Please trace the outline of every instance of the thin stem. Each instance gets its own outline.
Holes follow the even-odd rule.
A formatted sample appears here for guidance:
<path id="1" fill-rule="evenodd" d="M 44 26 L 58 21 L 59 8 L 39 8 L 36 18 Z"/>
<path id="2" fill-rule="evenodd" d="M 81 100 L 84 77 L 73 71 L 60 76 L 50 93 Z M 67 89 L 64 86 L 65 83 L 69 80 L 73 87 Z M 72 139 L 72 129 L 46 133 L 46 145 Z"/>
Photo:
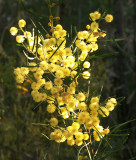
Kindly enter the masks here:
<path id="1" fill-rule="evenodd" d="M 90 148 L 92 160 L 94 160 L 94 157 L 92 144 L 91 139 L 90 140 Z"/>
<path id="2" fill-rule="evenodd" d="M 93 160 L 93 158 L 91 154 L 87 145 L 85 141 L 85 145 L 87 149 L 90 160 Z"/>

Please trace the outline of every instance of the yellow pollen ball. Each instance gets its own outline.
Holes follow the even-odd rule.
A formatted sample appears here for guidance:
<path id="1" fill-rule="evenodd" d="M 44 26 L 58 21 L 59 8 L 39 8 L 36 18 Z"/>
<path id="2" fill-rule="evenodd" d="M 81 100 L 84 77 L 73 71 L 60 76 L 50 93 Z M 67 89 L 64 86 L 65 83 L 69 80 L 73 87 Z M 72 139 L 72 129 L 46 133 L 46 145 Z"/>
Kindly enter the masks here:
<path id="1" fill-rule="evenodd" d="M 23 19 L 19 20 L 18 24 L 20 28 L 25 27 L 26 23 L 27 22 Z"/>
<path id="2" fill-rule="evenodd" d="M 61 31 L 63 29 L 61 25 L 59 23 L 56 27 L 56 31 Z"/>
<path id="3" fill-rule="evenodd" d="M 106 134 L 108 134 L 110 131 L 108 128 L 106 129 L 104 129 L 103 133 Z"/>
<path id="4" fill-rule="evenodd" d="M 89 135 L 87 133 L 83 135 L 84 137 L 83 138 L 84 140 L 88 140 L 89 139 Z"/>
<path id="5" fill-rule="evenodd" d="M 51 118 L 50 121 L 51 126 L 55 127 L 56 126 L 58 125 L 58 120 L 55 118 Z"/>
<path id="6" fill-rule="evenodd" d="M 18 30 L 16 27 L 11 27 L 10 30 L 10 34 L 14 36 L 15 35 L 17 34 Z"/>
<path id="7" fill-rule="evenodd" d="M 88 29 L 90 29 L 90 25 L 86 25 L 86 29 L 90 30 Z"/>
<path id="8" fill-rule="evenodd" d="M 87 71 L 84 71 L 82 75 L 84 79 L 89 79 L 90 75 L 91 74 Z"/>
<path id="9" fill-rule="evenodd" d="M 90 26 L 91 30 L 97 30 L 99 26 L 99 24 L 95 22 L 92 22 L 91 24 L 91 28 Z"/>
<path id="10" fill-rule="evenodd" d="M 16 36 L 16 42 L 19 43 L 23 43 L 25 39 L 24 38 L 21 34 L 20 36 Z"/>
<path id="11" fill-rule="evenodd" d="M 113 16 L 111 14 L 107 14 L 105 18 L 105 20 L 108 24 L 109 23 L 113 21 Z"/>
<path id="12" fill-rule="evenodd" d="M 84 68 L 89 68 L 90 66 L 90 62 L 86 61 L 85 61 L 83 65 Z"/>
<path id="13" fill-rule="evenodd" d="M 55 112 L 56 108 L 57 107 L 53 104 L 49 104 L 47 107 L 47 111 L 50 113 L 51 113 Z"/>

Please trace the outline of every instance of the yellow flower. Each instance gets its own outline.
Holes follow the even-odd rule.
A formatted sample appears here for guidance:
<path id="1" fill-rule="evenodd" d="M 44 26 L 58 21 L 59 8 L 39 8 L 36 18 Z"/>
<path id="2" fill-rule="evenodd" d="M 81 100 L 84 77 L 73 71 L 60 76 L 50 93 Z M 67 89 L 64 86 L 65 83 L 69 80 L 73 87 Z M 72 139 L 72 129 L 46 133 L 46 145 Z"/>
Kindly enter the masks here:
<path id="1" fill-rule="evenodd" d="M 30 34 L 32 33 L 27 31 L 25 32 L 24 33 L 25 38 L 30 38 L 32 34 Z"/>
<path id="2" fill-rule="evenodd" d="M 113 16 L 111 14 L 107 14 L 105 18 L 105 20 L 108 24 L 109 23 L 113 21 Z"/>
<path id="3" fill-rule="evenodd" d="M 58 78 L 54 79 L 55 86 L 56 84 L 57 86 L 62 85 L 63 81 L 61 79 Z"/>
<path id="4" fill-rule="evenodd" d="M 16 36 L 16 42 L 19 43 L 23 43 L 25 39 L 24 36 L 20 35 L 21 36 Z"/>
<path id="5" fill-rule="evenodd" d="M 94 14 L 95 20 L 96 20 L 100 19 L 101 15 L 98 11 L 95 11 Z"/>
<path id="6" fill-rule="evenodd" d="M 63 71 L 59 70 L 57 70 L 55 74 L 56 78 L 63 78 L 64 76 L 64 75 Z"/>
<path id="7" fill-rule="evenodd" d="M 46 70 L 48 69 L 48 63 L 45 61 L 41 61 L 40 64 L 40 68 L 45 71 Z"/>
<path id="8" fill-rule="evenodd" d="M 86 25 L 86 29 L 90 30 L 88 29 L 90 29 L 90 25 Z"/>
<path id="9" fill-rule="evenodd" d="M 84 68 L 89 68 L 90 66 L 90 62 L 86 61 L 85 61 L 83 65 Z"/>
<path id="10" fill-rule="evenodd" d="M 97 30 L 99 26 L 99 24 L 95 22 L 92 22 L 90 27 L 92 31 Z"/>
<path id="11" fill-rule="evenodd" d="M 75 143 L 75 141 L 72 137 L 71 139 L 67 139 L 67 144 L 71 146 L 73 146 Z"/>
<path id="12" fill-rule="evenodd" d="M 106 134 L 108 134 L 110 131 L 108 128 L 106 129 L 104 129 L 103 133 Z"/>
<path id="13" fill-rule="evenodd" d="M 16 78 L 15 78 L 17 83 L 23 83 L 24 81 L 24 76 L 22 75 L 17 75 Z"/>
<path id="14" fill-rule="evenodd" d="M 107 107 L 108 111 L 110 111 L 114 110 L 115 105 L 113 103 L 109 102 L 106 104 L 106 109 Z"/>
<path id="15" fill-rule="evenodd" d="M 10 30 L 10 34 L 14 36 L 15 35 L 17 34 L 18 30 L 16 27 L 11 27 Z"/>
<path id="16" fill-rule="evenodd" d="M 100 105 L 96 102 L 92 103 L 89 105 L 89 107 L 92 111 L 93 110 L 98 110 L 99 106 Z"/>
<path id="17" fill-rule="evenodd" d="M 87 133 L 83 135 L 84 137 L 83 138 L 84 140 L 88 140 L 89 139 L 89 135 Z"/>
<path id="18" fill-rule="evenodd" d="M 55 118 L 51 118 L 50 121 L 51 126 L 56 127 L 58 124 L 58 120 Z"/>
<path id="19" fill-rule="evenodd" d="M 50 113 L 51 113 L 55 112 L 56 108 L 57 107 L 53 104 L 49 104 L 47 107 L 47 111 Z"/>
<path id="20" fill-rule="evenodd" d="M 97 97 L 92 97 L 91 99 L 91 103 L 99 103 L 99 98 Z"/>
<path id="21" fill-rule="evenodd" d="M 78 92 L 77 99 L 80 101 L 85 101 L 85 97 L 86 98 L 84 94 L 85 93 L 80 92 L 79 94 Z"/>
<path id="22" fill-rule="evenodd" d="M 100 107 L 99 111 L 99 115 L 100 114 L 104 117 L 105 117 L 109 116 L 109 112 L 107 108 L 103 107 Z"/>
<path id="23" fill-rule="evenodd" d="M 75 87 L 68 87 L 67 92 L 70 94 L 75 94 Z"/>
<path id="24" fill-rule="evenodd" d="M 80 128 L 80 124 L 77 122 L 73 122 L 72 125 L 72 127 L 79 129 Z"/>
<path id="25" fill-rule="evenodd" d="M 84 79 L 89 79 L 90 75 L 91 75 L 88 71 L 84 71 L 82 75 Z"/>
<path id="26" fill-rule="evenodd" d="M 76 144 L 77 146 L 81 146 L 83 144 L 83 140 L 80 139 L 76 139 Z"/>
<path id="27" fill-rule="evenodd" d="M 63 29 L 61 25 L 59 23 L 56 27 L 56 31 L 61 31 Z"/>
<path id="28" fill-rule="evenodd" d="M 95 130 L 93 133 L 93 136 L 96 141 L 100 141 L 100 135 L 98 135 L 98 134 Z"/>
<path id="29" fill-rule="evenodd" d="M 89 14 L 92 20 L 95 21 L 95 17 L 94 13 L 91 13 Z"/>
<path id="30" fill-rule="evenodd" d="M 26 23 L 27 22 L 23 19 L 19 20 L 18 24 L 20 28 L 25 27 Z"/>

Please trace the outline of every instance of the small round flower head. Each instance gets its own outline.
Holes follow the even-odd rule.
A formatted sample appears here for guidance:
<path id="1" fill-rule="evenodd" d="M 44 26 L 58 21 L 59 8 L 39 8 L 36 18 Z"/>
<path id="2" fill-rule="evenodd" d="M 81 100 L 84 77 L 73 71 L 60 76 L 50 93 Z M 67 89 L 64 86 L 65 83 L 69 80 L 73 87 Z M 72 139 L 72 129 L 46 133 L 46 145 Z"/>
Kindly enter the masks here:
<path id="1" fill-rule="evenodd" d="M 71 48 L 65 48 L 66 57 L 67 56 L 71 56 L 72 55 L 72 51 Z"/>
<path id="2" fill-rule="evenodd" d="M 83 140 L 80 139 L 76 139 L 76 144 L 77 146 L 81 146 L 83 144 Z"/>
<path id="3" fill-rule="evenodd" d="M 100 141 L 100 137 L 96 131 L 94 131 L 93 134 L 93 136 L 96 141 Z"/>
<path id="4" fill-rule="evenodd" d="M 27 75 L 29 73 L 29 69 L 26 67 L 21 67 L 21 74 L 23 75 Z"/>
<path id="5" fill-rule="evenodd" d="M 48 64 L 48 70 L 51 72 L 55 72 L 57 68 L 56 64 L 50 63 L 52 64 Z"/>
<path id="6" fill-rule="evenodd" d="M 58 120 L 55 118 L 51 118 L 50 121 L 51 126 L 56 127 L 58 124 Z"/>
<path id="7" fill-rule="evenodd" d="M 98 113 L 97 110 L 91 110 L 91 112 L 90 113 L 92 117 L 97 117 Z"/>
<path id="8" fill-rule="evenodd" d="M 64 105 L 64 103 L 62 99 L 62 97 L 58 97 L 57 100 L 59 106 Z"/>
<path id="9" fill-rule="evenodd" d="M 115 98 L 111 98 L 107 101 L 113 103 L 115 106 L 117 104 L 117 100 Z"/>
<path id="10" fill-rule="evenodd" d="M 14 69 L 14 74 L 16 75 L 21 74 L 21 69 L 18 67 Z"/>
<path id="11" fill-rule="evenodd" d="M 77 122 L 73 122 L 72 125 L 72 127 L 79 129 L 80 128 L 80 124 Z"/>
<path id="12" fill-rule="evenodd" d="M 71 139 L 67 139 L 67 144 L 71 146 L 73 146 L 75 143 L 75 141 L 72 137 Z"/>
<path id="13" fill-rule="evenodd" d="M 23 43 L 25 39 L 24 40 L 24 36 L 20 35 L 21 36 L 16 36 L 16 42 L 19 43 Z"/>
<path id="14" fill-rule="evenodd" d="M 92 97 L 91 99 L 91 103 L 99 103 L 99 98 L 97 97 Z"/>
<path id="15" fill-rule="evenodd" d="M 90 30 L 88 29 L 90 29 L 90 25 L 86 25 L 86 29 Z"/>
<path id="16" fill-rule="evenodd" d="M 100 122 L 99 118 L 97 117 L 93 117 L 93 123 L 92 121 L 93 126 L 98 126 Z"/>
<path id="17" fill-rule="evenodd" d="M 53 132 L 51 132 L 50 137 L 52 140 L 55 140 L 56 136 L 57 135 Z"/>
<path id="18" fill-rule="evenodd" d="M 94 13 L 91 13 L 89 14 L 93 22 L 94 20 L 95 22 L 95 17 Z"/>
<path id="19" fill-rule="evenodd" d="M 40 97 L 41 101 L 43 101 L 47 98 L 47 94 L 45 93 L 40 93 Z"/>
<path id="20" fill-rule="evenodd" d="M 87 71 L 84 71 L 82 75 L 84 79 L 89 79 L 90 75 L 91 74 Z"/>
<path id="21" fill-rule="evenodd" d="M 75 94 L 75 87 L 68 87 L 67 92 L 70 94 Z"/>
<path id="22" fill-rule="evenodd" d="M 63 81 L 61 79 L 57 78 L 55 79 L 54 80 L 55 85 L 59 86 L 62 85 Z"/>
<path id="23" fill-rule="evenodd" d="M 26 38 L 30 38 L 32 36 L 31 32 L 26 31 L 27 32 L 24 32 L 25 39 Z"/>
<path id="24" fill-rule="evenodd" d="M 108 24 L 109 23 L 113 21 L 113 16 L 111 14 L 107 14 L 105 18 L 105 20 Z"/>
<path id="25" fill-rule="evenodd" d="M 10 34 L 14 36 L 17 34 L 18 30 L 16 27 L 11 27 L 10 30 Z"/>
<path id="26" fill-rule="evenodd" d="M 90 66 L 90 62 L 86 61 L 85 61 L 83 65 L 84 68 L 89 68 Z"/>
<path id="27" fill-rule="evenodd" d="M 54 38 L 50 38 L 49 41 L 50 45 L 52 46 L 56 44 L 56 39 Z"/>
<path id="28" fill-rule="evenodd" d="M 67 35 L 67 31 L 66 30 L 62 30 L 60 31 L 59 32 L 61 38 L 62 36 L 62 38 L 66 36 Z"/>
<path id="29" fill-rule="evenodd" d="M 82 111 L 86 111 L 87 110 L 87 106 L 85 102 L 82 102 L 78 104 L 78 108 Z"/>
<path id="30" fill-rule="evenodd" d="M 48 63 L 45 61 L 41 61 L 40 64 L 40 68 L 45 71 L 46 70 L 48 69 Z"/>
<path id="31" fill-rule="evenodd" d="M 93 30 L 97 30 L 99 26 L 99 24 L 95 22 L 92 22 L 90 27 L 92 31 Z"/>
<path id="32" fill-rule="evenodd" d="M 64 76 L 64 75 L 63 71 L 59 70 L 57 70 L 55 74 L 56 78 L 63 78 Z"/>
<path id="33" fill-rule="evenodd" d="M 75 134 L 75 138 L 78 139 L 83 140 L 84 136 L 82 132 L 78 132 Z"/>
<path id="34" fill-rule="evenodd" d="M 92 44 L 92 52 L 97 50 L 98 48 L 98 44 L 94 43 L 96 44 Z"/>
<path id="35" fill-rule="evenodd" d="M 106 129 L 104 129 L 103 133 L 106 134 L 108 134 L 110 131 L 108 128 Z"/>
<path id="36" fill-rule="evenodd" d="M 79 94 L 78 92 L 77 99 L 80 101 L 85 101 L 85 97 L 86 98 L 84 94 L 85 93 L 80 92 Z"/>
<path id="37" fill-rule="evenodd" d="M 84 135 L 83 133 L 83 138 L 84 140 L 88 140 L 89 138 L 89 136 L 86 132 Z"/>
<path id="38" fill-rule="evenodd" d="M 110 111 L 114 110 L 115 105 L 113 103 L 109 102 L 106 104 L 106 109 L 107 107 L 108 111 Z"/>
<path id="39" fill-rule="evenodd" d="M 18 24 L 20 28 L 25 27 L 26 23 L 27 22 L 23 19 L 19 20 Z"/>
<path id="40" fill-rule="evenodd" d="M 60 20 L 60 17 L 56 17 L 56 20 Z"/>
<path id="41" fill-rule="evenodd" d="M 20 74 L 21 75 L 17 75 L 15 78 L 17 83 L 23 83 L 24 81 L 24 76 Z"/>
<path id="42" fill-rule="evenodd" d="M 57 38 L 60 38 L 60 35 L 58 31 L 54 31 L 53 34 L 55 37 L 55 38 L 59 39 Z"/>
<path id="43" fill-rule="evenodd" d="M 61 25 L 59 23 L 56 27 L 56 31 L 61 31 L 63 29 Z"/>
<path id="44" fill-rule="evenodd" d="M 33 72 L 37 70 L 37 67 L 33 67 L 37 65 L 35 62 L 31 62 L 30 61 L 29 66 L 32 66 L 28 69 Z"/>
<path id="45" fill-rule="evenodd" d="M 100 19 L 101 15 L 98 11 L 95 11 L 94 14 L 95 20 L 96 20 Z"/>
<path id="46" fill-rule="evenodd" d="M 47 111 L 50 113 L 51 113 L 55 112 L 56 108 L 57 107 L 53 104 L 49 104 L 47 107 Z"/>
<path id="47" fill-rule="evenodd" d="M 99 114 L 103 116 L 104 117 L 105 117 L 109 116 L 109 112 L 107 108 L 103 107 L 100 107 Z"/>

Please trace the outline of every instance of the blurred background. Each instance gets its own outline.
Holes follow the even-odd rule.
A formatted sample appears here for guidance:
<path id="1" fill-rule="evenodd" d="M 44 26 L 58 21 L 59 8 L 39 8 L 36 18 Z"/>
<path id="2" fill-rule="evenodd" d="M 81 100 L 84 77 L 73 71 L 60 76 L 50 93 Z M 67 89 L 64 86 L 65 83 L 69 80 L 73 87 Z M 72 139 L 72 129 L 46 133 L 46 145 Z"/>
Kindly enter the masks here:
<path id="1" fill-rule="evenodd" d="M 15 67 L 24 65 L 27 61 L 22 53 L 22 48 L 17 46 L 14 38 L 10 35 L 9 30 L 11 26 L 16 26 L 19 19 L 25 19 L 27 23 L 27 29 L 32 31 L 32 27 L 31 18 L 34 22 L 38 20 L 44 26 L 46 30 L 50 30 L 47 24 L 50 21 L 44 16 L 48 14 L 48 8 L 45 0 L 22 0 L 23 6 L 19 0 L 0 0 L 0 160 L 59 160 L 63 159 L 70 160 L 76 160 L 77 148 L 67 146 L 67 144 L 56 144 L 46 139 L 41 133 L 50 133 L 49 127 L 42 125 L 37 125 L 38 122 L 43 124 L 49 119 L 45 112 L 46 106 L 39 105 L 37 108 L 30 95 L 30 82 L 28 81 L 21 85 L 17 85 L 14 78 L 13 71 Z M 123 99 L 115 110 L 108 122 L 112 126 L 121 123 L 127 122 L 136 118 L 136 40 L 136 0 L 94 0 L 96 1 L 89 0 L 61 0 L 60 6 L 54 7 L 53 15 L 61 17 L 60 22 L 66 30 L 70 31 L 71 27 L 77 26 L 77 30 L 85 30 L 85 26 L 90 23 L 89 20 L 89 13 L 98 10 L 101 12 L 105 11 L 110 14 L 113 14 L 115 20 L 110 24 L 102 24 L 102 28 L 109 33 L 106 39 L 111 39 L 115 38 L 124 40 L 116 42 L 111 41 L 99 42 L 102 45 L 96 54 L 117 52 L 117 54 L 109 57 L 96 59 L 92 62 L 92 72 L 96 77 L 97 81 L 92 82 L 92 86 L 99 88 L 103 85 L 102 95 L 102 99 L 105 99 L 110 96 L 118 97 L 118 98 Z M 113 146 L 117 146 L 112 155 L 104 159 L 121 160 L 132 160 L 136 159 L 136 125 L 134 120 L 124 126 L 121 131 L 128 134 L 126 137 L 120 136 L 115 137 L 113 143 L 112 141 Z M 55 0 L 51 2 L 58 3 L 59 1 Z M 87 87 L 85 83 L 83 87 Z"/>

